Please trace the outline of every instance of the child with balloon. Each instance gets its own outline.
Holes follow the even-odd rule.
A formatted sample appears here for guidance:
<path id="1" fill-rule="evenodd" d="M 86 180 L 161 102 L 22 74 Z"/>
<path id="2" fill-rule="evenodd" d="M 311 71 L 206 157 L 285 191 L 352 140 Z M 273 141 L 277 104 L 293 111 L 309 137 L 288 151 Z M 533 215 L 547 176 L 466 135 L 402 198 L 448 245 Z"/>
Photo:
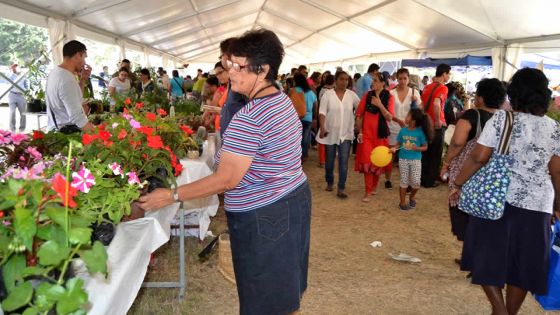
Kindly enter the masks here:
<path id="1" fill-rule="evenodd" d="M 397 145 L 389 150 L 393 153 L 399 151 L 400 190 L 400 201 L 399 208 L 404 211 L 412 209 L 416 207 L 416 195 L 420 186 L 421 173 L 422 165 L 421 167 L 422 152 L 427 150 L 428 144 L 428 139 L 432 138 L 432 133 L 428 116 L 420 109 L 415 108 L 410 110 L 405 120 L 406 127 L 401 129 L 397 137 Z M 406 195 L 408 186 L 412 186 L 409 203 L 406 203 Z M 375 158 L 372 153 L 372 160 Z"/>

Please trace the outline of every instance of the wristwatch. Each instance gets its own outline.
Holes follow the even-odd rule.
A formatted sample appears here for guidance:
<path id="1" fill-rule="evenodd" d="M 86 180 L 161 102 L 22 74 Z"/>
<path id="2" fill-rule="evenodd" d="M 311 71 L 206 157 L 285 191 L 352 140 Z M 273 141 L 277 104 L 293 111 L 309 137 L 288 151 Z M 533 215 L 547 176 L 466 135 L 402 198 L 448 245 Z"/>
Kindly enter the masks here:
<path id="1" fill-rule="evenodd" d="M 172 191 L 172 195 L 174 202 L 180 202 L 179 196 L 177 190 L 177 189 L 175 186 Z"/>

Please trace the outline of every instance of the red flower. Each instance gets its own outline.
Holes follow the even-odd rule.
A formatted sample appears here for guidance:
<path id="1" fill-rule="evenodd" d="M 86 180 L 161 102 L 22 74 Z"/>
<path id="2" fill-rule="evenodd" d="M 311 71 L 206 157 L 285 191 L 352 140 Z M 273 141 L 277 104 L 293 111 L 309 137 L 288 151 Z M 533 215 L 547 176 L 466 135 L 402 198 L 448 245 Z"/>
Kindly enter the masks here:
<path id="1" fill-rule="evenodd" d="M 157 113 L 163 117 L 167 115 L 167 112 L 163 109 L 159 108 L 157 111 Z"/>
<path id="2" fill-rule="evenodd" d="M 121 140 L 123 140 L 127 135 L 127 133 L 125 129 L 121 129 L 118 135 L 118 139 Z"/>
<path id="3" fill-rule="evenodd" d="M 129 115 L 129 112 L 127 108 L 125 107 L 123 110 L 123 114 L 128 115 Z"/>
<path id="4" fill-rule="evenodd" d="M 148 159 L 148 155 L 144 153 L 143 156 L 144 159 Z"/>
<path id="5" fill-rule="evenodd" d="M 100 140 L 101 138 L 104 142 L 109 140 L 111 136 L 111 134 L 107 131 L 103 129 L 99 129 L 98 133 Z"/>
<path id="6" fill-rule="evenodd" d="M 148 147 L 155 149 L 159 149 L 163 147 L 164 145 L 160 137 L 161 136 L 148 136 L 147 139 L 148 143 Z"/>
<path id="7" fill-rule="evenodd" d="M 153 128 L 144 126 L 140 127 L 141 128 L 135 129 L 142 133 L 146 135 L 146 136 L 150 136 L 153 135 L 154 131 Z"/>
<path id="8" fill-rule="evenodd" d="M 106 128 L 107 127 L 103 124 L 99 124 L 101 125 L 98 125 L 98 130 L 105 130 Z"/>
<path id="9" fill-rule="evenodd" d="M 33 133 L 33 139 L 35 140 L 40 139 L 44 139 L 44 133 L 42 131 L 34 130 Z"/>
<path id="10" fill-rule="evenodd" d="M 87 145 L 91 144 L 94 140 L 98 138 L 98 135 L 83 134 L 82 137 L 82 141 L 83 145 Z"/>
<path id="11" fill-rule="evenodd" d="M 147 114 L 146 112 L 146 118 L 151 121 L 155 121 L 156 119 L 156 115 L 152 113 L 148 112 Z"/>
<path id="12" fill-rule="evenodd" d="M 142 102 L 137 102 L 136 104 L 136 108 L 139 110 L 143 108 L 144 107 L 144 103 Z"/>
<path id="13" fill-rule="evenodd" d="M 175 174 L 173 174 L 177 177 L 182 173 L 183 167 L 181 163 L 177 163 L 174 167 L 175 170 Z"/>
<path id="14" fill-rule="evenodd" d="M 60 173 L 56 173 L 54 177 L 52 183 L 52 189 L 57 193 L 58 197 L 62 200 L 63 204 L 68 206 L 74 209 L 77 205 L 73 199 L 77 194 L 77 190 L 73 187 L 66 180 Z M 68 195 L 65 193 L 68 188 Z"/>
<path id="15" fill-rule="evenodd" d="M 193 130 L 189 127 L 184 125 L 181 125 L 180 127 L 184 133 L 188 136 L 192 135 L 193 134 Z"/>
<path id="16" fill-rule="evenodd" d="M 128 97 L 124 100 L 124 104 L 126 105 L 130 105 L 131 103 L 131 101 L 130 97 Z"/>

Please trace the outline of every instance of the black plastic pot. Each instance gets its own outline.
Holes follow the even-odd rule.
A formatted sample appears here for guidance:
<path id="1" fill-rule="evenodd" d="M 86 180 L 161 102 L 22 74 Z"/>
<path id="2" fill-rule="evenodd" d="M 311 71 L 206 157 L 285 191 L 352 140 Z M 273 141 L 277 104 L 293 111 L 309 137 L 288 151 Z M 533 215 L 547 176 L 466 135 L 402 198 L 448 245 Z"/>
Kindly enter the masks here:
<path id="1" fill-rule="evenodd" d="M 27 112 L 36 113 L 41 112 L 45 112 L 46 110 L 46 104 L 44 101 L 37 99 L 33 99 L 33 100 L 27 103 Z"/>

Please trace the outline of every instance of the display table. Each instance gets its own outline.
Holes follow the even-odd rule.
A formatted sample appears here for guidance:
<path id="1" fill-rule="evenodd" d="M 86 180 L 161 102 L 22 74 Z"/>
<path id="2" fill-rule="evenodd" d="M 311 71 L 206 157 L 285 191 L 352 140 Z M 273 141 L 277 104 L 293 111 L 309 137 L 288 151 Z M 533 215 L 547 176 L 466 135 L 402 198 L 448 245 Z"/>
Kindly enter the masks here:
<path id="1" fill-rule="evenodd" d="M 25 112 L 24 115 L 29 116 L 36 116 L 37 118 L 37 122 L 38 130 L 42 130 L 40 122 L 40 118 L 44 116 L 47 116 L 47 112 Z M 46 129 L 46 126 L 45 127 Z"/>
<path id="2" fill-rule="evenodd" d="M 132 221 L 124 222 L 117 226 L 115 236 L 107 249 L 109 274 L 107 279 L 97 273 L 91 279 L 79 261 L 74 268 L 78 270 L 78 275 L 86 281 L 85 289 L 88 293 L 91 306 L 87 314 L 109 314 L 113 315 L 126 314 L 133 303 L 144 280 L 150 259 L 150 255 L 161 246 L 170 240 L 170 225 L 180 208 L 179 204 L 174 204 L 156 211 L 147 213 L 146 217 Z M 179 288 L 179 297 L 183 296 L 186 283 L 184 261 L 184 220 L 183 211 L 199 211 L 200 236 L 203 238 L 207 231 L 210 223 L 210 217 L 216 214 L 219 204 L 219 198 L 216 195 L 199 200 L 185 202 L 179 214 L 180 230 L 180 250 L 179 254 L 180 264 L 180 277 L 179 282 L 161 282 L 145 283 L 146 287 L 173 288 Z M 176 179 L 179 185 L 192 182 L 211 174 L 213 170 L 208 166 L 213 159 L 213 151 L 211 147 L 215 145 L 211 139 L 204 146 L 209 148 L 198 160 L 180 160 L 184 168 L 182 174 Z"/>

